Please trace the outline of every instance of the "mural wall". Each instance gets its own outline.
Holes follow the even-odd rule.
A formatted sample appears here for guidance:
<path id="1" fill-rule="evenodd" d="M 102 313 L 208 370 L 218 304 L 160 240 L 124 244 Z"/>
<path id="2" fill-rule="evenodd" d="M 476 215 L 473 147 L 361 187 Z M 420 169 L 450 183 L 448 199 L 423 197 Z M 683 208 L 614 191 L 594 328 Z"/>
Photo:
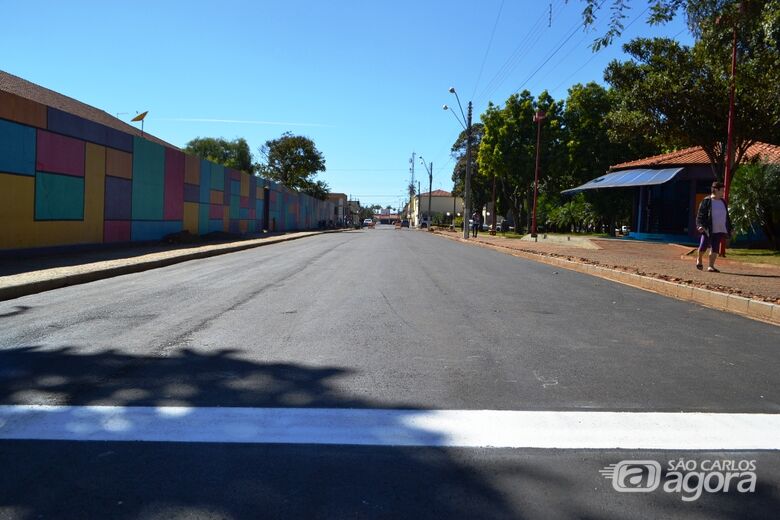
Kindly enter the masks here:
<path id="1" fill-rule="evenodd" d="M 253 233 L 264 230 L 288 231 L 318 228 L 319 221 L 333 217 L 333 204 L 291 191 L 278 184 L 187 155 L 180 151 L 5 92 L 0 92 L 0 250 L 83 244 L 158 240 L 168 234 L 185 230 L 195 234 L 214 232 Z M 263 220 L 268 203 L 268 222 Z"/>

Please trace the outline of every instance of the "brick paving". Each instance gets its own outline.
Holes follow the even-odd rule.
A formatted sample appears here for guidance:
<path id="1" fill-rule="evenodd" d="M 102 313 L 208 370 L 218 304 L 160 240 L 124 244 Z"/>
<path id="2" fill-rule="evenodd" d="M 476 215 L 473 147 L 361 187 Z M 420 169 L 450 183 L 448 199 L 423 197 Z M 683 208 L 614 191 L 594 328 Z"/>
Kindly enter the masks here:
<path id="1" fill-rule="evenodd" d="M 705 260 L 705 271 L 695 270 L 695 257 L 687 255 L 694 247 L 674 244 L 644 242 L 625 239 L 583 239 L 579 236 L 573 243 L 545 241 L 541 239 L 537 242 L 494 236 L 485 233 L 469 240 L 487 246 L 561 258 L 600 266 L 721 292 L 739 295 L 773 303 L 780 304 L 780 266 L 744 263 L 723 258 L 717 258 L 716 265 L 721 273 L 706 273 L 706 255 Z M 453 238 L 459 237 L 458 233 L 443 231 L 441 235 Z M 582 241 L 591 243 L 595 248 L 589 247 Z"/>

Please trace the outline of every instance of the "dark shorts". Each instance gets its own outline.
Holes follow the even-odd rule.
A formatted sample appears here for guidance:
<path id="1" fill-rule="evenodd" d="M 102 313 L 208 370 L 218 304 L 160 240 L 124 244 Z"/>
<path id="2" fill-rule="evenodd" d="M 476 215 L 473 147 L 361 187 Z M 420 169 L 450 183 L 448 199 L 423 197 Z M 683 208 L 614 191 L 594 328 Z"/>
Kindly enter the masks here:
<path id="1" fill-rule="evenodd" d="M 713 233 L 708 236 L 707 234 L 703 233 L 701 236 L 698 251 L 703 252 L 709 247 L 713 253 L 717 253 L 719 250 L 721 241 L 725 240 L 728 234 L 722 233 Z"/>

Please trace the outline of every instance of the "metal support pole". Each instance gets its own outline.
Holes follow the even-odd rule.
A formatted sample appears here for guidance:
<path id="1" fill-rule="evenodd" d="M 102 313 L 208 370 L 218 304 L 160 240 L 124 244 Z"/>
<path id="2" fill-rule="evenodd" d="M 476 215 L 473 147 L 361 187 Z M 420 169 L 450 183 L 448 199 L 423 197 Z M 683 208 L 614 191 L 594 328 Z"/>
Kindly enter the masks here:
<path id="1" fill-rule="evenodd" d="M 469 100 L 467 111 L 467 123 L 466 127 L 467 137 L 466 170 L 464 188 L 464 216 L 463 220 L 464 224 L 464 239 L 469 239 L 469 231 L 468 220 L 471 215 L 471 158 L 472 124 L 472 102 Z"/>
<path id="2" fill-rule="evenodd" d="M 493 178 L 492 193 L 492 220 L 490 232 L 490 235 L 496 235 L 496 224 L 497 220 L 496 211 L 496 177 L 494 172 Z"/>
<path id="3" fill-rule="evenodd" d="M 733 39 L 730 86 L 730 96 L 727 131 L 727 139 L 726 160 L 724 176 L 724 200 L 728 205 L 730 183 L 731 184 L 733 156 L 734 152 L 733 147 L 733 137 L 735 113 L 735 82 L 737 51 L 737 29 L 735 22 L 733 30 Z M 726 257 L 726 248 L 725 241 L 720 241 L 720 256 Z"/>
<path id="4" fill-rule="evenodd" d="M 432 180 L 433 164 L 431 161 L 430 165 L 429 176 L 429 185 L 428 208 L 428 229 L 431 229 L 432 218 L 431 214 L 432 192 Z"/>
<path id="5" fill-rule="evenodd" d="M 536 153 L 536 160 L 535 175 L 534 188 L 532 222 L 531 237 L 537 237 L 537 207 L 538 185 L 540 162 L 540 143 L 541 123 L 546 115 L 544 111 L 538 110 L 534 116 L 534 122 L 537 122 L 538 126 L 537 134 Z"/>

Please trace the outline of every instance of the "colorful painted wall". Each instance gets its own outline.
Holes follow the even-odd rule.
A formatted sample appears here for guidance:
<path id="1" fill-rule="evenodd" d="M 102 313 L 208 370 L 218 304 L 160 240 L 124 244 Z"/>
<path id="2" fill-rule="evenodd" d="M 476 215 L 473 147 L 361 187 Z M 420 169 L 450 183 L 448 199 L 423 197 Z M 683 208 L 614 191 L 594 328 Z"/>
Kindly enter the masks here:
<path id="1" fill-rule="evenodd" d="M 280 185 L 185 154 L 176 149 L 105 126 L 6 92 L 0 92 L 0 250 L 84 244 L 157 240 L 168 234 L 185 230 L 199 235 L 217 231 L 239 233 L 255 233 L 263 230 L 288 231 L 317 228 L 319 221 L 329 218 L 333 211 L 333 204 L 291 191 Z M 263 222 L 265 204 L 269 204 L 269 222 Z"/>

